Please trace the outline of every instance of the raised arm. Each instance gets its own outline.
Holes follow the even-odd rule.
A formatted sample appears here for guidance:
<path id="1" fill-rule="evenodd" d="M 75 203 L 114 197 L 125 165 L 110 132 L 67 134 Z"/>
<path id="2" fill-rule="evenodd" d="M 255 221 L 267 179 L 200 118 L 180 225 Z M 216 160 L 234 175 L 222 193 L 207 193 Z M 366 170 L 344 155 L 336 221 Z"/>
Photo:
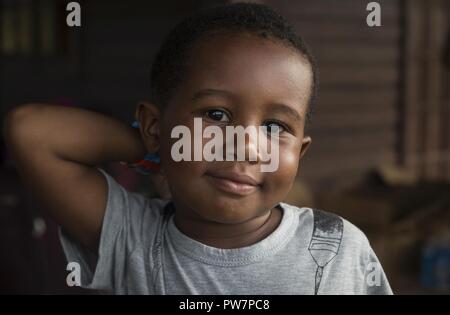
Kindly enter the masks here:
<path id="1" fill-rule="evenodd" d="M 146 151 L 138 132 L 125 124 L 113 118 L 83 109 L 40 104 L 26 104 L 18 107 L 9 112 L 5 120 L 4 133 L 6 143 L 15 161 L 20 175 L 36 199 L 58 224 L 62 225 L 69 234 L 84 245 L 93 250 L 97 249 L 107 198 L 107 185 L 104 176 L 95 168 L 103 162 L 118 161 L 131 162 L 143 157 Z"/>

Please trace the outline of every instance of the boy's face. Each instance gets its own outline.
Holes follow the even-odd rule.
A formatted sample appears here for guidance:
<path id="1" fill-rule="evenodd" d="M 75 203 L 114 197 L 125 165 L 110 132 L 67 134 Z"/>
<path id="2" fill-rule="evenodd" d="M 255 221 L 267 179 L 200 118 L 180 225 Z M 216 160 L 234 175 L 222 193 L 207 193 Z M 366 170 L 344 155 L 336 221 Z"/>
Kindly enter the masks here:
<path id="1" fill-rule="evenodd" d="M 296 176 L 300 160 L 312 140 L 308 137 L 304 137 L 304 125 L 312 81 L 312 73 L 309 64 L 295 51 L 279 43 L 248 34 L 237 35 L 216 34 L 208 40 L 196 44 L 192 51 L 187 76 L 164 111 L 160 121 L 161 143 L 160 152 L 163 166 L 177 210 L 182 211 L 184 216 L 221 223 L 234 224 L 241 223 L 264 214 L 285 198 L 292 186 Z M 194 135 L 194 120 L 198 117 L 203 117 L 203 128 L 210 126 L 220 126 L 225 136 L 225 125 L 281 127 L 278 135 L 279 147 L 279 166 L 275 172 L 267 173 L 261 172 L 261 164 L 248 161 L 190 161 L 174 162 L 171 156 L 171 147 L 179 139 L 171 139 L 172 128 L 180 125 L 187 126 Z M 238 184 L 220 177 L 224 174 L 246 174 L 254 180 L 253 184 Z M 204 146 L 210 139 L 203 139 Z"/>

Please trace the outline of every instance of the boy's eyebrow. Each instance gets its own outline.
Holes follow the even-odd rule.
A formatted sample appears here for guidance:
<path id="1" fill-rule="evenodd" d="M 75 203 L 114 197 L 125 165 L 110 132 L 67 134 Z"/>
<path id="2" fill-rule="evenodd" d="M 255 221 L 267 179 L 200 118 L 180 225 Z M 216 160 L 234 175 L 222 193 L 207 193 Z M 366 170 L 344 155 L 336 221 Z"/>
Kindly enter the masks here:
<path id="1" fill-rule="evenodd" d="M 280 103 L 275 103 L 271 105 L 271 110 L 272 112 L 276 112 L 288 114 L 288 115 L 293 117 L 296 120 L 300 122 L 303 120 L 301 116 L 298 112 L 298 111 L 294 109 L 290 106 Z"/>
<path id="2" fill-rule="evenodd" d="M 234 98 L 234 94 L 232 92 L 224 90 L 212 89 L 204 89 L 195 93 L 191 100 L 194 101 L 199 99 L 203 97 L 210 96 L 221 96 L 227 98 Z"/>

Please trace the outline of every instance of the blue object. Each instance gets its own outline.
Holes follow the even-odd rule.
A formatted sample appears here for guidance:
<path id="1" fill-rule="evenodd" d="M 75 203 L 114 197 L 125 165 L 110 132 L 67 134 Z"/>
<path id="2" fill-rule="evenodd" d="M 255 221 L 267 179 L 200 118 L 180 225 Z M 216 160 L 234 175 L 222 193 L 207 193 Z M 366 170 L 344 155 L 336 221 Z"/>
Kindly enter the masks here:
<path id="1" fill-rule="evenodd" d="M 144 158 L 144 160 L 150 161 L 155 163 L 160 164 L 160 157 L 158 153 L 148 153 Z"/>
<path id="2" fill-rule="evenodd" d="M 421 271 L 421 281 L 423 286 L 430 288 L 450 290 L 450 246 L 447 240 L 439 240 L 436 242 L 432 242 L 426 245 L 422 252 Z"/>
<path id="3" fill-rule="evenodd" d="M 136 129 L 140 128 L 140 125 L 138 121 L 136 120 L 132 123 L 131 127 L 132 125 L 132 128 L 136 128 Z"/>

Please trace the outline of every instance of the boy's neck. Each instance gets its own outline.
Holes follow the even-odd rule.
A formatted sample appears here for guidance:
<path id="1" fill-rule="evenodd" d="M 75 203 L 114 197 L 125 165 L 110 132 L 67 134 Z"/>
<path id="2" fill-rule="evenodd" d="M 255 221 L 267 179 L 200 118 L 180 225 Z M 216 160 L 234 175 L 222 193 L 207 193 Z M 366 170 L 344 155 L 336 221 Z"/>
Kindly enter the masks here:
<path id="1" fill-rule="evenodd" d="M 275 207 L 263 215 L 240 224 L 231 225 L 205 221 L 185 216 L 180 212 L 176 211 L 174 217 L 175 224 L 180 231 L 191 238 L 208 246 L 225 249 L 239 248 L 252 245 L 262 240 L 272 233 L 278 226 L 282 218 L 282 211 L 279 207 Z"/>

